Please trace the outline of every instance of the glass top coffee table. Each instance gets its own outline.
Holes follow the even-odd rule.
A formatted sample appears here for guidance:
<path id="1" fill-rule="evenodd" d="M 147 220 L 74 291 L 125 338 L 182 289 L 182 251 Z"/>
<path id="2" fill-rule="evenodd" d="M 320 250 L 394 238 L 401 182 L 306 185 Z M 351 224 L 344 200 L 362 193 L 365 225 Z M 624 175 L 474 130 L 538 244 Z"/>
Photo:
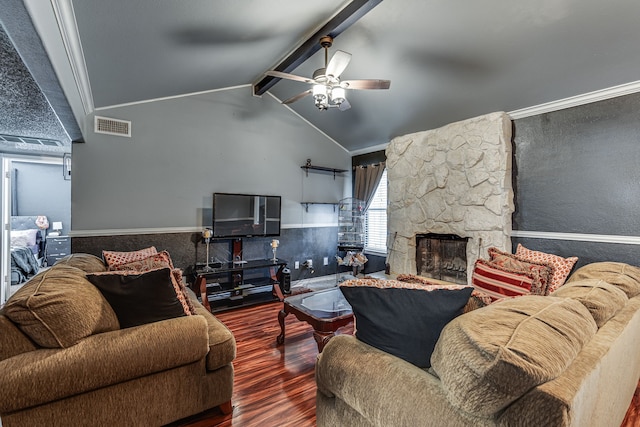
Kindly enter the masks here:
<path id="1" fill-rule="evenodd" d="M 321 352 L 328 341 L 334 336 L 337 329 L 346 325 L 353 321 L 353 315 L 351 307 L 344 297 L 340 289 L 336 287 L 331 289 L 297 295 L 285 298 L 283 308 L 278 315 L 278 319 L 282 333 L 277 338 L 278 344 L 283 344 L 285 336 L 285 317 L 290 313 L 295 315 L 298 320 L 304 321 L 311 325 L 314 329 L 313 336 L 317 343 L 319 352 Z"/>

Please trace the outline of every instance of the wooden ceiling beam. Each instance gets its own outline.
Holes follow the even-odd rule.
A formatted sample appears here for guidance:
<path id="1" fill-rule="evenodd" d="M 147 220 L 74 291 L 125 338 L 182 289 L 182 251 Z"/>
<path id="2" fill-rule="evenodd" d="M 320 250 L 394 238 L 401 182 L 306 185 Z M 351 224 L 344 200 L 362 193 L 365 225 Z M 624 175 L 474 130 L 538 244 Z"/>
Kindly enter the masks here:
<path id="1" fill-rule="evenodd" d="M 273 69 L 281 72 L 290 73 L 314 54 L 321 48 L 319 41 L 322 36 L 330 36 L 335 39 L 340 34 L 356 22 L 383 0 L 354 0 L 346 6 L 328 22 L 301 45 L 276 66 Z M 281 79 L 276 77 L 269 76 L 265 76 L 253 86 L 254 95 L 261 96 Z"/>

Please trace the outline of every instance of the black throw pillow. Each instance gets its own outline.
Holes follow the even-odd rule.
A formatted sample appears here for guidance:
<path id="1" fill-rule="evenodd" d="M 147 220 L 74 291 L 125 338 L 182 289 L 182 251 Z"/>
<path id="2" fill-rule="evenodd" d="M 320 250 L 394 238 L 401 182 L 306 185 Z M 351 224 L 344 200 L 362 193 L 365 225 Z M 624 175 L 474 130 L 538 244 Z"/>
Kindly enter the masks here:
<path id="1" fill-rule="evenodd" d="M 358 279 L 343 282 L 340 287 L 345 297 L 352 307 L 355 318 L 356 338 L 374 347 L 403 359 L 421 368 L 430 368 L 430 358 L 436 343 L 444 326 L 456 317 L 461 314 L 473 290 L 471 286 L 455 285 L 446 286 L 413 284 L 392 280 Z"/>
<path id="2" fill-rule="evenodd" d="M 114 271 L 99 273 L 87 274 L 88 280 L 98 288 L 114 310 L 122 328 L 126 328 L 177 317 L 185 316 L 184 310 L 176 295 L 172 281 L 170 268 L 162 268 L 145 272 L 127 271 Z"/>

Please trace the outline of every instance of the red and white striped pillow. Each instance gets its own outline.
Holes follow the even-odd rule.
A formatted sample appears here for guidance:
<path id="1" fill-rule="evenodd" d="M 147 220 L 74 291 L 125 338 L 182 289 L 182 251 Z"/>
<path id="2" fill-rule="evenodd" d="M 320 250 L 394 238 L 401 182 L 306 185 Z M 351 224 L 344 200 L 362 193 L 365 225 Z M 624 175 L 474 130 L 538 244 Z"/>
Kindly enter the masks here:
<path id="1" fill-rule="evenodd" d="M 530 294 L 535 281 L 533 274 L 521 271 L 513 270 L 495 265 L 486 260 L 478 259 L 475 264 L 475 267 L 472 276 L 472 284 L 478 289 L 489 295 L 493 301 L 503 298 L 526 295 Z"/>

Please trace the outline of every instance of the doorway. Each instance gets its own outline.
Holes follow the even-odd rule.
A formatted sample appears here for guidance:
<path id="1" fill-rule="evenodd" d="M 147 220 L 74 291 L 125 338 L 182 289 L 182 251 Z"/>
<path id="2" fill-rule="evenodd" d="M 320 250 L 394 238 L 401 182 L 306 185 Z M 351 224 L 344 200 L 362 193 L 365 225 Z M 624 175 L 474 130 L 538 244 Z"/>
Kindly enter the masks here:
<path id="1" fill-rule="evenodd" d="M 2 256 L 0 260 L 2 275 L 0 302 L 2 304 L 19 288 L 22 283 L 15 283 L 16 272 L 12 271 L 11 262 L 12 221 L 15 227 L 17 217 L 23 218 L 28 217 L 40 218 L 38 224 L 34 224 L 34 228 L 39 228 L 39 235 L 44 239 L 41 250 L 35 256 L 40 267 L 46 266 L 46 238 L 48 234 L 54 231 L 54 226 L 61 229 L 55 231 L 62 235 L 67 235 L 71 227 L 71 183 L 69 174 L 65 173 L 64 157 L 42 156 L 25 156 L 3 155 L 2 160 L 2 229 Z"/>

